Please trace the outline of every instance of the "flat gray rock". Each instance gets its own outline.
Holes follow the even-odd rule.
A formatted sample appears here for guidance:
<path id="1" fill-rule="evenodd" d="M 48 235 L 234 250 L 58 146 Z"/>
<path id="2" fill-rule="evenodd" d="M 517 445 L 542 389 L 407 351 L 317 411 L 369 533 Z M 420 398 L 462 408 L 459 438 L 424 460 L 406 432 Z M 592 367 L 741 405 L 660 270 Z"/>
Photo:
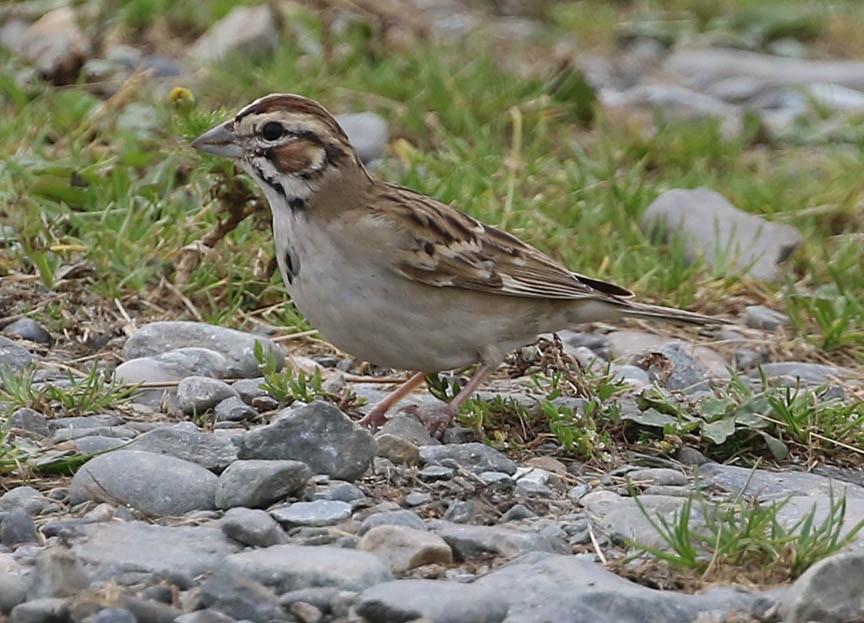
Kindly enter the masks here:
<path id="1" fill-rule="evenodd" d="M 207 578 L 201 585 L 201 602 L 204 606 L 226 614 L 236 621 L 245 620 L 261 623 L 284 620 L 284 615 L 281 610 L 277 597 L 272 591 L 260 583 L 245 576 L 222 570 Z"/>
<path id="2" fill-rule="evenodd" d="M 400 526 L 416 530 L 427 530 L 426 526 L 423 520 L 417 513 L 407 510 L 402 509 L 396 510 L 379 512 L 369 515 L 360 525 L 356 531 L 357 536 L 363 536 L 370 530 L 375 527 L 388 525 L 393 526 Z"/>
<path id="3" fill-rule="evenodd" d="M 227 538 L 216 528 L 186 526 L 178 527 L 168 527 L 136 522 L 105 522 L 77 527 L 71 539 L 73 549 L 94 581 L 116 580 L 122 584 L 124 579 L 135 583 L 142 577 L 157 574 L 170 577 L 177 574 L 191 578 L 221 569 L 227 556 L 240 550 L 240 546 Z"/>
<path id="4" fill-rule="evenodd" d="M 216 487 L 215 500 L 216 506 L 223 509 L 235 507 L 263 508 L 292 495 L 301 490 L 312 475 L 311 471 L 305 463 L 288 460 L 239 460 L 232 463 L 220 476 Z"/>
<path id="5" fill-rule="evenodd" d="M 142 451 L 170 456 L 197 464 L 211 471 L 220 472 L 237 460 L 237 449 L 230 439 L 207 432 L 201 432 L 192 422 L 185 422 L 173 425 L 157 428 L 142 434 L 129 443 L 125 449 Z"/>
<path id="6" fill-rule="evenodd" d="M 179 381 L 191 375 L 207 376 L 213 378 L 228 377 L 228 362 L 222 354 L 208 348 L 186 347 L 153 354 L 153 355 L 127 359 L 115 369 L 115 379 L 126 383 L 165 382 Z"/>
<path id="7" fill-rule="evenodd" d="M 150 515 L 159 516 L 178 516 L 193 510 L 206 510 L 215 508 L 214 500 L 217 478 L 214 474 L 199 465 L 170 456 L 131 450 L 117 450 L 93 458 L 79 469 L 72 480 L 69 491 L 70 503 L 74 505 L 86 501 L 109 501 L 114 504 L 125 504 Z"/>
<path id="8" fill-rule="evenodd" d="M 720 194 L 707 188 L 673 189 L 665 192 L 649 205 L 642 217 L 642 229 L 650 234 L 666 236 L 676 233 L 684 237 L 688 257 L 695 259 L 701 255 L 709 266 L 730 269 L 762 280 L 775 281 L 783 275 L 779 265 L 804 241 L 799 231 L 791 225 L 769 222 L 758 216 L 741 211 Z"/>
<path id="9" fill-rule="evenodd" d="M 368 430 L 358 426 L 333 405 L 317 400 L 309 405 L 288 411 L 273 423 L 251 431 L 242 440 L 239 454 L 241 459 L 294 460 L 305 462 L 315 474 L 325 474 L 335 479 L 353 481 L 363 475 L 372 463 L 377 451 L 375 440 Z"/>
<path id="10" fill-rule="evenodd" d="M 442 538 L 450 546 L 457 557 L 468 559 L 488 553 L 492 553 L 506 557 L 514 557 L 524 553 L 538 551 L 564 554 L 570 551 L 565 534 L 559 530 L 553 532 L 546 530 L 519 530 L 507 527 L 456 524 L 444 521 L 435 521 L 430 524 L 430 529 Z"/>
<path id="11" fill-rule="evenodd" d="M 275 358 L 277 369 L 281 369 L 284 361 L 285 354 L 282 348 L 267 338 L 210 324 L 185 321 L 162 321 L 145 325 L 129 338 L 123 347 L 122 354 L 125 360 L 156 355 L 184 347 L 203 347 L 222 354 L 227 362 L 227 376 L 241 378 L 250 378 L 259 376 L 260 372 L 254 352 L 256 343 L 260 344 L 266 353 L 272 353 Z"/>
<path id="12" fill-rule="evenodd" d="M 517 467 L 515 463 L 497 450 L 478 442 L 471 443 L 424 446 L 420 446 L 420 459 L 423 464 L 443 464 L 447 466 L 457 465 L 461 468 L 476 474 L 491 471 L 503 472 L 507 474 L 514 474 Z"/>
<path id="13" fill-rule="evenodd" d="M 663 72 L 680 75 L 692 85 L 703 87 L 726 78 L 749 78 L 767 86 L 810 85 L 816 83 L 829 83 L 856 89 L 864 88 L 864 62 L 849 60 L 814 60 L 782 57 L 734 49 L 713 47 L 704 49 L 681 48 L 669 55 L 663 63 Z"/>
<path id="14" fill-rule="evenodd" d="M 833 380 L 843 379 L 852 375 L 849 370 L 836 366 L 806 362 L 790 362 L 775 362 L 762 364 L 761 371 L 769 378 L 786 378 L 792 383 L 800 382 L 809 385 L 821 385 Z"/>
<path id="15" fill-rule="evenodd" d="M 394 579 L 385 563 L 369 553 L 328 546 L 277 545 L 268 548 L 233 554 L 225 560 L 225 569 L 242 574 L 274 589 L 278 594 L 306 588 L 335 586 L 343 590 L 361 591 L 374 585 Z"/>
<path id="16" fill-rule="evenodd" d="M 716 589 L 695 596 L 651 589 L 622 579 L 594 562 L 570 555 L 530 553 L 494 571 L 474 582 L 475 586 L 489 590 L 508 606 L 505 623 L 660 623 L 693 623 L 701 614 L 747 610 L 758 599 L 757 595 L 730 589 Z"/>
<path id="17" fill-rule="evenodd" d="M 399 622 L 420 619 L 442 623 L 497 623 L 504 620 L 508 608 L 501 596 L 490 590 L 473 584 L 428 580 L 398 580 L 379 584 L 363 592 L 356 606 L 357 612 L 368 621 Z"/>
<path id="18" fill-rule="evenodd" d="M 318 500 L 310 502 L 299 502 L 278 507 L 270 511 L 271 516 L 281 524 L 287 527 L 308 526 L 326 526 L 338 524 L 351 516 L 352 508 L 350 503 L 339 501 Z"/>
<path id="19" fill-rule="evenodd" d="M 348 113 L 336 115 L 336 119 L 347 135 L 351 144 L 363 162 L 367 164 L 373 161 L 381 159 L 385 154 L 389 136 L 388 124 L 385 119 L 376 113 L 368 112 Z"/>

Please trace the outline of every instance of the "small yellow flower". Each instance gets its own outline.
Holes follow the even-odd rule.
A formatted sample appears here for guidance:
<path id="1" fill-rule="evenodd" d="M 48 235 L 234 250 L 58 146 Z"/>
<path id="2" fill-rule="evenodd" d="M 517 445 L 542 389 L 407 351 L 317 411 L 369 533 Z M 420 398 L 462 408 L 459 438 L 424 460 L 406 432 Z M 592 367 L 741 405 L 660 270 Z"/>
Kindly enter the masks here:
<path id="1" fill-rule="evenodd" d="M 168 95 L 168 101 L 175 107 L 179 109 L 191 109 L 195 104 L 195 98 L 191 91 L 187 88 L 178 86 L 173 88 Z"/>

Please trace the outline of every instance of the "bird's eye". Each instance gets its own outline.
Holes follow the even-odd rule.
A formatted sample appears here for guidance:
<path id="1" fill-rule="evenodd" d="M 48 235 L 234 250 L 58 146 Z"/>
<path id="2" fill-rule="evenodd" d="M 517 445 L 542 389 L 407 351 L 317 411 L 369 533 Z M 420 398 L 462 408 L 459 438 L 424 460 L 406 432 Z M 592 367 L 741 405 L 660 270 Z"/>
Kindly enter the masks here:
<path id="1" fill-rule="evenodd" d="M 261 129 L 261 134 L 265 140 L 274 141 L 282 137 L 286 132 L 284 127 L 280 122 L 271 121 L 263 125 Z"/>

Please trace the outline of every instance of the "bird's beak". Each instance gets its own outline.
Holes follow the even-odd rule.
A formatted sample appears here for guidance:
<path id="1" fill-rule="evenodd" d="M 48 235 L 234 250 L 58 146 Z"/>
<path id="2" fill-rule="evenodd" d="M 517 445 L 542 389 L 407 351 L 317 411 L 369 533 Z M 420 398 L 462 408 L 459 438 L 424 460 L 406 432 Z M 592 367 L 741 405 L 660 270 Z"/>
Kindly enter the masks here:
<path id="1" fill-rule="evenodd" d="M 219 125 L 209 130 L 194 140 L 191 144 L 192 147 L 203 152 L 234 159 L 238 159 L 242 157 L 243 153 L 242 147 L 239 143 L 233 128 L 233 122 L 230 121 Z"/>

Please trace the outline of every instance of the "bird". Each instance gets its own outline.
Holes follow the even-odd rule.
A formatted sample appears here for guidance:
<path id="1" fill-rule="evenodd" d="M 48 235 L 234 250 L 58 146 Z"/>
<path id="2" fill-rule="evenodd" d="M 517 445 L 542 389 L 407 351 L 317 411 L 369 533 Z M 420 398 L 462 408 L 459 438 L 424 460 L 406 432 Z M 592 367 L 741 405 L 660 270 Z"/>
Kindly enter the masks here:
<path id="1" fill-rule="evenodd" d="M 408 380 L 373 407 L 358 423 L 376 429 L 387 422 L 387 413 L 433 373 L 477 366 L 475 373 L 451 401 L 426 423 L 439 436 L 461 407 L 511 351 L 533 342 L 537 336 L 591 322 L 633 318 L 659 319 L 698 325 L 720 324 L 717 318 L 679 309 L 635 302 L 630 289 L 574 272 L 517 237 L 482 222 L 452 206 L 411 189 L 373 177 L 361 161 L 336 119 L 317 101 L 295 94 L 275 93 L 257 99 L 194 140 L 190 145 L 200 151 L 229 158 L 256 182 L 269 202 L 277 263 L 287 292 L 295 306 L 325 339 L 344 352 L 379 366 L 415 372 Z"/>

